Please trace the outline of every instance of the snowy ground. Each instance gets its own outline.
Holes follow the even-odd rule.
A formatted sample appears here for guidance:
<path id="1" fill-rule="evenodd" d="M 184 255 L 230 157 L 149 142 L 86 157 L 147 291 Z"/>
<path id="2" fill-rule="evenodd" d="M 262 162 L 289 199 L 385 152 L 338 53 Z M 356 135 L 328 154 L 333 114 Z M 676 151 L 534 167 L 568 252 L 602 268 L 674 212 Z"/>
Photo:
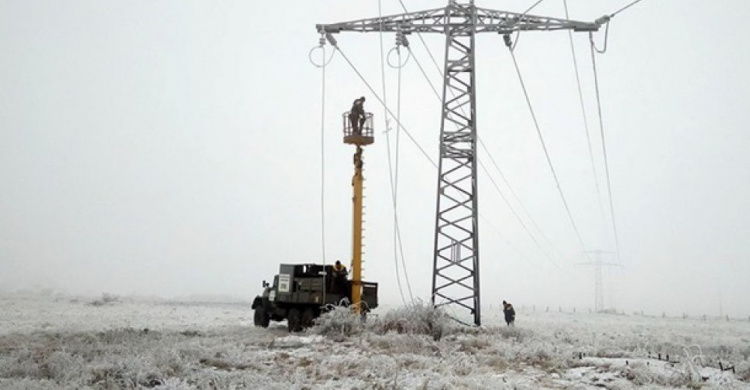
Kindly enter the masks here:
<path id="1" fill-rule="evenodd" d="M 282 324 L 274 324 L 268 329 L 253 328 L 249 303 L 194 303 L 115 299 L 80 299 L 45 296 L 0 295 L 0 389 L 112 389 L 129 388 L 184 389 L 603 389 L 662 388 L 750 389 L 750 321 L 708 321 L 611 315 L 547 313 L 519 313 L 515 329 L 501 327 L 501 313 L 485 310 L 482 329 L 468 328 L 444 336 L 438 342 L 426 335 L 365 332 L 351 336 L 303 334 L 290 336 Z M 719 371 L 718 363 L 735 366 L 737 373 Z M 657 354 L 668 355 L 671 362 L 657 360 Z M 381 319 L 387 311 L 378 309 Z"/>

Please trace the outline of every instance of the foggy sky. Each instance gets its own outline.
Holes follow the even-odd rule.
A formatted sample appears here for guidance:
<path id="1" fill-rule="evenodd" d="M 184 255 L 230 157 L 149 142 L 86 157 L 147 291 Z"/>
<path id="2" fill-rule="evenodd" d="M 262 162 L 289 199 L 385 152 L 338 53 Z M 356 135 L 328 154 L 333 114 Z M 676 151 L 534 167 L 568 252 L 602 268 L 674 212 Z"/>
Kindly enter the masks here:
<path id="1" fill-rule="evenodd" d="M 0 291 L 51 289 L 69 294 L 222 295 L 251 298 L 278 269 L 279 262 L 321 262 L 321 172 L 325 173 L 324 193 L 326 261 L 350 260 L 352 147 L 341 142 L 341 115 L 356 97 L 367 96 L 366 109 L 376 116 L 376 143 L 365 150 L 366 201 L 365 278 L 380 282 L 381 302 L 400 303 L 393 252 L 393 216 L 383 109 L 341 56 L 335 56 L 326 71 L 325 131 L 321 134 L 321 70 L 308 63 L 308 52 L 319 43 L 314 25 L 378 16 L 378 2 L 306 1 L 0 1 Z M 750 315 L 750 271 L 750 165 L 748 119 L 750 48 L 744 43 L 750 28 L 732 17 L 750 12 L 747 1 L 646 0 L 612 19 L 607 54 L 597 56 L 604 125 L 621 256 L 604 258 L 621 266 L 605 270 L 605 305 L 630 312 Z M 478 156 L 541 245 L 535 245 L 499 196 L 486 173 L 480 170 L 480 249 L 483 305 L 507 299 L 519 305 L 593 307 L 594 277 L 563 208 L 537 136 L 510 57 L 500 35 L 488 34 L 477 37 L 478 132 L 534 222 L 522 210 L 481 148 Z M 560 182 L 587 249 L 614 250 L 587 34 L 573 34 L 604 213 L 600 213 L 566 31 L 521 33 L 515 53 Z M 415 298 L 427 300 L 430 294 L 437 170 L 402 133 L 399 150 L 398 208 L 409 280 Z M 402 123 L 434 160 L 438 158 L 440 106 L 413 59 L 403 68 Z M 341 49 L 382 95 L 379 34 L 345 33 L 337 36 Z M 590 21 L 630 3 L 626 0 L 568 1 L 572 19 Z M 413 52 L 438 88 L 442 80 L 417 36 L 410 36 Z M 534 2 L 484 0 L 478 6 L 522 12 Z M 546 0 L 532 14 L 564 17 L 562 1 Z M 387 103 L 396 110 L 396 70 L 386 67 Z M 443 58 L 444 36 L 423 36 L 438 61 Z M 444 1 L 406 1 L 410 11 L 444 6 Z M 397 1 L 383 0 L 384 14 L 402 12 Z M 382 36 L 386 53 L 395 44 L 392 33 Z M 407 285 L 400 270 L 403 291 L 408 300 Z M 393 125 L 391 153 L 396 155 Z"/>

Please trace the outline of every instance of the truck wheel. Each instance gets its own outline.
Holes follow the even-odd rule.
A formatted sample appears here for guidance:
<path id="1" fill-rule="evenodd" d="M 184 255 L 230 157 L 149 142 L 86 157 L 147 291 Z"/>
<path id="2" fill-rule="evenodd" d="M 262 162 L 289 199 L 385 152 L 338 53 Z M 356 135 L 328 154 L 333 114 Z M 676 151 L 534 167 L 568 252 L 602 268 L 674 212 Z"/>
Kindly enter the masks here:
<path id="1" fill-rule="evenodd" d="M 256 308 L 254 314 L 254 325 L 257 327 L 261 327 L 266 328 L 269 326 L 270 320 L 268 313 L 267 314 L 265 310 L 262 306 Z"/>
<path id="2" fill-rule="evenodd" d="M 288 328 L 289 332 L 297 332 L 301 331 L 301 315 L 299 310 L 294 308 L 290 309 L 287 315 Z"/>
<path id="3" fill-rule="evenodd" d="M 301 322 L 302 328 L 309 328 L 313 326 L 314 324 L 314 319 L 316 318 L 315 313 L 315 311 L 311 308 L 306 308 L 302 313 Z"/>

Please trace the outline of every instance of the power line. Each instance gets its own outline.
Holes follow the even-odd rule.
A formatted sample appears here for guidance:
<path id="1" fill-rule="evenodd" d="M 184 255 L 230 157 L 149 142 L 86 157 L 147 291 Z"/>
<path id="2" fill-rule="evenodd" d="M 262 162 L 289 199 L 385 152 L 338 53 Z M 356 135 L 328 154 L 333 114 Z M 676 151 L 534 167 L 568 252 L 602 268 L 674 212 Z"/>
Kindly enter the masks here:
<path id="1" fill-rule="evenodd" d="M 489 219 L 484 216 L 485 215 L 480 214 L 480 217 L 484 223 L 492 229 L 503 241 L 507 245 L 517 253 L 519 257 L 526 261 L 535 265 L 541 265 L 534 261 L 533 261 L 525 255 L 506 238 L 505 237 L 494 224 L 491 223 Z"/>
<path id="2" fill-rule="evenodd" d="M 441 75 L 442 77 L 442 71 L 431 51 L 427 45 L 421 33 L 418 32 L 417 35 L 420 41 L 427 51 L 430 58 L 437 70 Z M 403 10 L 408 13 L 409 12 L 404 3 L 402 0 L 398 0 Z M 420 64 L 420 68 L 421 70 L 421 66 Z M 433 89 L 434 91 L 434 86 Z"/>
<path id="3" fill-rule="evenodd" d="M 308 55 L 309 60 L 313 66 L 321 68 L 322 72 L 321 105 L 321 192 L 320 196 L 321 212 L 321 237 L 322 261 L 325 265 L 326 259 L 325 216 L 325 128 L 326 88 L 326 66 L 332 61 L 335 50 L 329 59 L 326 58 L 325 43 L 325 38 L 321 37 L 319 41 L 319 45 L 311 49 Z M 313 52 L 318 49 L 321 49 L 322 56 L 321 63 L 317 65 L 312 56 Z"/>
<path id="4" fill-rule="evenodd" d="M 596 63 L 596 56 L 593 38 L 593 34 L 589 32 L 589 36 L 591 45 L 591 56 L 593 68 L 597 105 L 599 121 L 601 139 L 604 158 L 607 186 L 610 208 L 616 251 L 618 259 L 620 261 L 619 240 L 613 204 L 610 175 L 608 164 L 608 158 L 605 139 L 605 133 L 603 123 L 600 93 Z"/>
<path id="5" fill-rule="evenodd" d="M 502 172 L 481 138 L 477 137 L 480 144 L 484 149 L 503 180 L 526 215 L 542 236 L 555 251 L 558 252 L 556 248 L 552 245 L 550 240 L 546 237 L 539 226 L 534 220 L 523 204 Z M 516 212 L 513 207 L 499 188 L 494 179 L 483 164 L 481 159 L 477 159 L 480 165 L 488 176 L 501 197 L 529 236 L 539 249 L 553 264 L 557 265 L 542 248 L 538 241 L 522 221 Z M 442 99 L 421 64 L 417 56 L 411 53 L 418 67 L 439 101 Z"/>
<path id="6" fill-rule="evenodd" d="M 434 85 L 431 81 L 426 73 L 426 72 L 418 59 L 411 50 L 411 48 L 408 48 L 418 67 L 420 71 L 427 81 L 433 92 L 441 102 L 441 98 L 439 93 Z"/>
<path id="7" fill-rule="evenodd" d="M 437 164 L 429 155 L 419 143 L 394 115 L 382 99 L 359 71 L 335 42 L 335 39 L 331 43 L 342 56 L 370 91 L 386 110 L 389 115 L 394 118 L 400 128 L 406 133 L 409 138 L 423 155 L 433 166 L 437 168 Z M 333 38 L 329 37 L 329 43 Z"/>
<path id="8" fill-rule="evenodd" d="M 579 99 L 583 120 L 589 154 L 596 191 L 598 204 L 603 228 L 604 216 L 603 206 L 601 201 L 599 181 L 594 158 L 587 117 L 582 90 L 579 70 L 575 48 L 573 40 L 573 33 L 569 29 L 568 33 L 571 51 L 577 85 Z M 566 19 L 569 19 L 569 14 L 567 0 L 563 0 Z"/>
<path id="9" fill-rule="evenodd" d="M 559 265 L 555 262 L 552 259 L 546 252 L 542 250 L 541 246 L 519 216 L 512 207 L 507 198 L 502 192 L 499 187 L 495 181 L 489 173 L 487 169 L 480 159 L 478 160 L 480 166 L 487 175 L 494 187 L 497 191 L 516 219 L 526 232 L 540 251 L 544 254 L 547 259 L 555 265 L 559 267 Z"/>
<path id="10" fill-rule="evenodd" d="M 406 304 L 399 272 L 397 237 L 399 231 L 398 226 L 398 222 L 396 208 L 396 197 L 395 193 L 391 153 L 390 142 L 390 131 L 387 110 L 384 109 L 384 118 L 387 149 L 387 155 L 392 199 L 394 210 L 394 254 L 395 270 L 398 289 L 403 303 Z M 387 96 L 385 70 L 385 57 L 383 41 L 383 34 L 381 30 L 379 35 L 380 49 L 381 71 L 381 76 L 383 96 L 383 101 L 387 106 Z M 380 18 L 382 15 L 382 0 L 378 0 L 378 12 Z"/>
<path id="11" fill-rule="evenodd" d="M 403 269 L 409 295 L 412 302 L 414 302 L 414 299 L 407 270 L 403 248 L 403 242 L 398 221 L 398 207 L 397 203 L 398 195 L 398 184 L 400 145 L 400 132 L 397 127 L 396 134 L 396 144 L 394 182 L 393 190 L 394 212 L 394 221 L 396 229 L 396 235 Z M 401 97 L 402 73 L 401 54 L 400 49 L 397 49 L 399 61 L 397 84 L 398 97 L 397 110 L 397 120 L 401 121 Z"/>
<path id="12" fill-rule="evenodd" d="M 326 259 L 325 220 L 325 107 L 326 85 L 326 66 L 325 62 L 326 60 L 325 47 L 321 45 L 323 66 L 321 66 L 322 70 L 322 87 L 321 110 L 321 197 L 320 201 L 321 207 L 321 238 L 322 248 L 323 264 L 326 264 Z"/>
<path id="13" fill-rule="evenodd" d="M 503 181 L 506 185 L 511 194 L 518 204 L 523 212 L 546 242 L 558 256 L 562 257 L 562 255 L 557 248 L 553 245 L 551 241 L 545 234 L 526 208 L 520 198 L 514 190 L 492 155 L 489 151 L 482 139 L 478 137 L 479 142 Z"/>
<path id="14" fill-rule="evenodd" d="M 478 141 L 489 157 L 493 165 L 520 206 L 526 215 L 545 241 L 552 247 L 554 251 L 560 253 L 547 237 L 525 207 L 508 181 L 484 143 L 482 138 L 477 136 Z M 415 59 L 417 65 L 425 79 L 428 83 L 439 101 L 441 99 L 440 95 L 425 71 L 418 59 L 409 48 L 410 52 Z M 423 38 L 421 33 L 416 33 L 441 77 L 443 77 L 443 73 L 429 48 Z M 532 10 L 544 0 L 539 0 L 523 12 L 522 17 Z M 409 12 L 402 0 L 398 0 L 405 12 Z M 461 111 L 465 116 L 465 113 L 462 106 Z M 485 172 L 490 176 L 489 172 Z"/>
<path id="15" fill-rule="evenodd" d="M 389 115 L 394 116 L 383 99 L 381 99 L 371 86 L 356 68 L 337 44 L 334 46 L 355 72 L 359 76 L 361 80 L 381 103 Z M 499 192 L 501 196 L 505 200 L 512 212 L 516 217 L 535 243 L 553 264 L 557 265 L 541 248 L 540 244 L 538 242 L 518 216 L 516 212 L 512 208 L 507 200 L 501 192 Z M 400 122 L 398 118 L 394 118 L 398 124 L 406 133 L 424 155 L 435 165 L 431 158 L 427 155 L 425 151 L 403 126 Z M 421 65 L 418 65 L 424 76 L 427 77 L 426 73 Z M 499 191 L 499 188 L 494 180 L 488 175 L 498 191 Z M 419 64 L 418 58 L 412 54 L 418 64 Z M 480 162 L 480 164 L 486 172 L 486 167 Z"/>
<path id="16" fill-rule="evenodd" d="M 511 56 L 528 106 L 540 141 L 549 167 L 555 182 L 559 194 L 571 224 L 574 230 L 579 243 L 584 250 L 586 248 L 571 212 L 557 176 L 544 140 L 532 105 L 515 56 L 512 50 L 509 50 Z"/>
<path id="17" fill-rule="evenodd" d="M 478 9 L 473 2 L 458 2 L 450 0 L 447 7 L 379 18 L 372 18 L 317 26 L 318 31 L 326 33 L 331 43 L 336 45 L 330 34 L 348 31 L 357 32 L 417 30 L 445 35 L 445 70 L 443 91 L 449 88 L 455 89 L 458 96 L 450 100 L 444 95 L 441 112 L 440 157 L 435 220 L 432 290 L 432 304 L 437 307 L 450 305 L 467 311 L 473 316 L 475 325 L 481 325 L 480 268 L 478 218 L 476 132 L 476 66 L 476 33 L 505 31 L 509 26 L 497 23 L 508 17 L 498 14 L 506 11 Z M 510 26 L 509 30 L 542 31 L 573 29 L 580 31 L 597 31 L 599 24 L 540 17 L 526 18 Z M 456 132 L 445 128 L 446 122 L 458 123 L 461 127 Z M 469 105 L 470 109 L 468 115 L 458 114 L 458 108 Z M 479 12 L 487 12 L 499 17 L 479 17 Z"/>
<path id="18" fill-rule="evenodd" d="M 502 193 L 494 180 L 489 174 L 481 161 L 479 163 L 488 175 L 488 176 L 508 206 L 531 238 L 540 249 L 540 250 L 553 264 L 557 265 L 541 248 L 540 244 L 538 242 L 518 216 Z M 340 52 L 342 56 L 366 85 L 373 95 L 378 99 L 385 109 L 387 113 L 393 117 L 393 114 L 387 106 L 384 100 L 380 98 L 370 85 L 344 53 L 337 44 L 333 46 Z M 394 118 L 398 124 L 406 133 L 424 155 L 435 165 L 433 161 L 429 157 L 424 150 L 403 126 L 400 122 L 398 118 Z M 418 66 L 425 77 L 427 77 L 426 73 L 420 63 Z M 417 57 L 412 54 L 416 63 L 419 64 Z"/>
<path id="19" fill-rule="evenodd" d="M 524 16 L 529 12 L 532 10 L 542 2 L 545 0 L 539 0 L 531 6 L 525 11 L 524 11 L 518 19 L 522 18 Z"/>
<path id="20" fill-rule="evenodd" d="M 638 3 L 643 0 L 636 0 L 631 3 L 620 9 L 611 14 L 610 13 L 610 18 L 611 18 L 624 11 Z"/>
<path id="21" fill-rule="evenodd" d="M 478 141 L 489 157 L 492 163 L 521 208 L 532 223 L 554 251 L 559 253 L 559 251 L 555 248 L 525 207 L 515 192 L 484 143 L 482 138 L 477 136 Z M 417 57 L 409 49 L 417 64 L 421 72 L 433 91 L 437 98 L 441 100 L 440 95 L 423 68 Z M 443 73 L 431 51 L 422 37 L 422 33 L 416 33 L 441 77 L 443 77 Z M 522 17 L 539 5 L 543 0 L 539 0 L 523 12 Z M 405 12 L 409 12 L 402 0 L 398 0 Z M 463 107 L 461 107 L 461 111 L 465 114 Z M 519 29 L 517 36 L 521 33 Z M 487 170 L 487 175 L 491 177 Z M 517 37 L 515 42 L 517 43 Z M 598 190 L 598 181 L 597 188 Z M 588 136 L 588 128 L 587 133 Z"/>

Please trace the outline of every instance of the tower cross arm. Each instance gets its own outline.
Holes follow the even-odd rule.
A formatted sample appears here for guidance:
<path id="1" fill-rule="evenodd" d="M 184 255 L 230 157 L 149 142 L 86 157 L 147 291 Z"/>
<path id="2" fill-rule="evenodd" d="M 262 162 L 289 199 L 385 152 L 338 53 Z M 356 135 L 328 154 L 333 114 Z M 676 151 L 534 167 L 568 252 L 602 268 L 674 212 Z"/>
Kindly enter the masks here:
<path id="1" fill-rule="evenodd" d="M 597 31 L 606 20 L 601 18 L 593 22 L 586 22 L 516 13 L 469 6 L 463 6 L 452 4 L 446 7 L 407 13 L 329 24 L 321 24 L 315 25 L 319 33 L 337 33 L 346 31 L 361 32 L 395 32 L 400 31 L 404 33 L 445 33 L 449 28 L 473 26 L 476 33 L 491 32 L 503 34 L 518 31 L 547 31 L 562 30 L 585 31 Z"/>
<path id="2" fill-rule="evenodd" d="M 329 24 L 321 24 L 315 25 L 319 33 L 337 33 L 345 31 L 364 32 L 392 32 L 401 31 L 405 33 L 413 32 L 417 32 L 421 33 L 430 32 L 440 33 L 444 32 L 445 7 L 427 10 L 358 20 Z"/>
<path id="3" fill-rule="evenodd" d="M 577 32 L 592 31 L 597 31 L 606 20 L 600 19 L 594 22 L 587 22 L 524 14 L 481 8 L 476 8 L 476 20 L 477 32 L 494 32 L 503 34 L 518 31 L 539 31 L 572 30 Z"/>

